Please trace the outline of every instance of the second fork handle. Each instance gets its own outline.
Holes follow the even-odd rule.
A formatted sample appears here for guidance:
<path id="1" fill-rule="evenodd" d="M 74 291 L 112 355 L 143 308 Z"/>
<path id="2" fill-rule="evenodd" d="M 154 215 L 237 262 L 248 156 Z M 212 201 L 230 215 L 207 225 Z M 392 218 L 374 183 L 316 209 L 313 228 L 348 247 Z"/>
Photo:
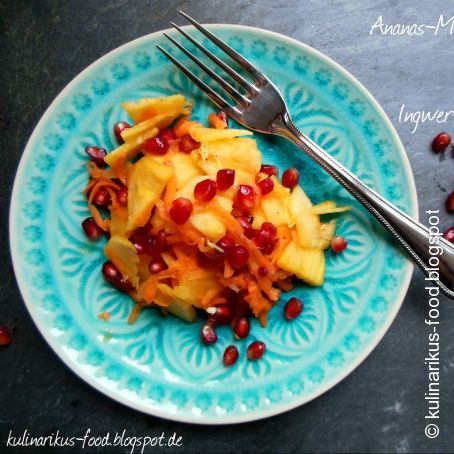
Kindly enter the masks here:
<path id="1" fill-rule="evenodd" d="M 362 183 L 356 176 L 300 131 L 295 125 L 290 117 L 286 114 L 273 124 L 275 133 L 284 137 L 292 142 L 305 152 L 344 187 L 383 224 L 422 270 L 429 279 L 428 284 L 434 283 L 439 286 L 442 292 L 450 298 L 454 300 L 454 247 L 439 234 L 437 243 L 440 248 L 437 255 L 432 255 L 429 249 L 429 239 L 431 235 L 427 227 L 418 222 L 392 204 L 379 194 Z M 433 265 L 428 261 L 435 256 L 439 259 L 432 259 Z"/>

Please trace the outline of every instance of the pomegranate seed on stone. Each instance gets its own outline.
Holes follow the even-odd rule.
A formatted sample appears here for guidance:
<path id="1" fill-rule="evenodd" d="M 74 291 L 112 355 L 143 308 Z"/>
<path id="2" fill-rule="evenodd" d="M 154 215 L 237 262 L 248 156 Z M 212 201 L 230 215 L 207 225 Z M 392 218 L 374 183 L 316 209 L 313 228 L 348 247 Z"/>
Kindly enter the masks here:
<path id="1" fill-rule="evenodd" d="M 82 223 L 82 227 L 87 237 L 91 240 L 98 240 L 104 233 L 104 232 L 96 223 L 93 218 L 94 217 L 87 217 Z"/>
<path id="2" fill-rule="evenodd" d="M 229 345 L 225 350 L 223 356 L 223 362 L 226 367 L 233 366 L 231 365 L 235 364 L 239 357 L 239 353 L 237 347 L 233 345 Z"/>
<path id="3" fill-rule="evenodd" d="M 208 320 L 209 324 L 217 325 L 221 325 L 229 323 L 233 317 L 233 311 L 231 307 L 227 305 L 220 305 L 222 306 L 211 307 L 206 310 L 209 315 Z"/>
<path id="4" fill-rule="evenodd" d="M 442 132 L 435 137 L 432 142 L 432 150 L 436 153 L 440 152 L 444 150 L 449 146 L 451 142 L 451 138 L 450 135 L 445 132 Z"/>
<path id="5" fill-rule="evenodd" d="M 249 334 L 250 330 L 250 323 L 248 318 L 246 317 L 240 317 L 235 323 L 233 329 L 235 337 L 235 338 L 240 339 L 246 338 Z"/>
<path id="6" fill-rule="evenodd" d="M 147 139 L 143 142 L 142 146 L 142 150 L 145 152 L 155 155 L 162 155 L 166 154 L 169 148 L 169 147 L 168 143 L 164 141 L 161 137 L 157 136 L 157 137 Z"/>
<path id="7" fill-rule="evenodd" d="M 454 213 L 454 191 L 450 193 L 446 200 L 445 205 L 446 203 L 446 208 L 449 213 Z"/>
<path id="8" fill-rule="evenodd" d="M 200 334 L 202 342 L 207 345 L 214 344 L 217 340 L 217 334 L 216 336 L 215 328 L 211 325 L 207 323 L 202 326 Z"/>
<path id="9" fill-rule="evenodd" d="M 277 167 L 273 165 L 270 165 L 262 164 L 260 169 L 260 173 L 264 173 L 271 177 L 273 175 L 277 177 L 279 173 L 279 171 Z"/>
<path id="10" fill-rule="evenodd" d="M 173 201 L 172 205 L 169 211 L 169 215 L 174 222 L 181 225 L 185 223 L 189 218 L 192 212 L 193 208 L 192 202 L 188 198 L 180 197 Z"/>
<path id="11" fill-rule="evenodd" d="M 10 344 L 11 342 L 11 335 L 7 327 L 3 326 L 0 326 L 0 346 L 6 346 Z"/>
<path id="12" fill-rule="evenodd" d="M 348 243 L 346 239 L 338 235 L 333 238 L 331 242 L 331 247 L 334 253 L 340 253 L 344 251 L 347 247 Z"/>
<path id="13" fill-rule="evenodd" d="M 289 168 L 283 173 L 282 180 L 282 184 L 284 187 L 292 189 L 294 187 L 298 184 L 299 177 L 299 173 L 297 169 L 295 168 Z"/>
<path id="14" fill-rule="evenodd" d="M 266 178 L 258 182 L 257 185 L 259 188 L 262 195 L 265 195 L 271 192 L 274 188 L 274 181 L 269 177 Z"/>
<path id="15" fill-rule="evenodd" d="M 96 193 L 92 200 L 94 204 L 100 207 L 107 207 L 111 202 L 111 197 L 109 193 L 106 188 L 102 187 L 96 191 Z"/>
<path id="16" fill-rule="evenodd" d="M 217 186 L 215 181 L 210 179 L 205 179 L 196 184 L 194 190 L 194 197 L 198 200 L 202 202 L 207 202 L 211 200 L 216 196 Z"/>
<path id="17" fill-rule="evenodd" d="M 185 153 L 189 153 L 195 149 L 199 148 L 200 147 L 200 143 L 196 141 L 188 134 L 187 134 L 183 136 L 182 136 L 180 140 L 179 148 L 181 152 Z"/>
<path id="18" fill-rule="evenodd" d="M 104 148 L 92 146 L 88 146 L 85 148 L 85 152 L 96 165 L 97 167 L 101 168 L 105 168 L 107 165 L 104 159 L 107 154 L 106 150 Z"/>
<path id="19" fill-rule="evenodd" d="M 126 129 L 131 128 L 131 125 L 128 123 L 124 121 L 116 122 L 113 128 L 114 133 L 117 139 L 120 143 L 124 142 L 124 141 L 121 134 Z"/>
<path id="20" fill-rule="evenodd" d="M 102 271 L 104 278 L 120 290 L 127 292 L 132 291 L 133 287 L 131 283 L 125 278 L 122 275 L 116 266 L 112 262 L 108 261 L 103 264 Z"/>
<path id="21" fill-rule="evenodd" d="M 261 358 L 265 352 L 266 350 L 266 344 L 260 341 L 255 341 L 249 345 L 247 349 L 247 356 L 249 360 L 257 360 Z"/>
<path id="22" fill-rule="evenodd" d="M 454 243 L 454 226 L 452 226 L 445 231 L 443 235 L 444 238 L 452 243 Z"/>
<path id="23" fill-rule="evenodd" d="M 236 196 L 235 201 L 239 208 L 245 211 L 250 211 L 254 207 L 255 203 L 255 199 L 256 195 L 252 186 L 248 185 L 240 185 L 237 192 Z"/>
<path id="24" fill-rule="evenodd" d="M 221 191 L 225 190 L 229 188 L 234 184 L 235 174 L 235 170 L 231 169 L 220 169 L 217 173 L 216 180 L 218 189 Z"/>
<path id="25" fill-rule="evenodd" d="M 288 320 L 292 320 L 296 318 L 302 311 L 304 307 L 302 301 L 295 297 L 291 297 L 288 301 L 285 306 L 284 311 L 285 318 Z"/>
<path id="26" fill-rule="evenodd" d="M 232 267 L 238 269 L 243 267 L 247 262 L 249 258 L 249 253 L 246 248 L 240 245 L 235 245 L 231 250 L 228 257 L 228 260 Z"/>
<path id="27" fill-rule="evenodd" d="M 157 258 L 159 259 L 152 260 L 150 261 L 149 266 L 149 270 L 151 274 L 156 274 L 161 272 L 167 269 L 168 267 L 164 260 L 161 258 Z"/>

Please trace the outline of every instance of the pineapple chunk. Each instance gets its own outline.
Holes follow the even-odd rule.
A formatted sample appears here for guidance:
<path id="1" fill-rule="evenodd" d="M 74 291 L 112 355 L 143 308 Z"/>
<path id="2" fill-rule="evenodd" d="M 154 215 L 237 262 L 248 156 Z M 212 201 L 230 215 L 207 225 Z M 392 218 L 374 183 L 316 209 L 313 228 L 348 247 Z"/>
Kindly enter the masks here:
<path id="1" fill-rule="evenodd" d="M 303 211 L 306 212 L 312 210 L 312 204 L 310 200 L 301 187 L 298 185 L 293 188 L 291 195 L 291 198 L 289 208 L 292 214 L 296 217 Z"/>
<path id="2" fill-rule="evenodd" d="M 161 283 L 157 285 L 157 293 L 159 297 L 167 302 L 166 309 L 167 311 L 184 320 L 190 322 L 194 321 L 196 317 L 196 313 L 192 305 L 179 299 L 175 297 L 173 289 L 169 286 Z"/>
<path id="3" fill-rule="evenodd" d="M 185 97 L 182 95 L 178 94 L 172 96 L 156 98 L 145 98 L 135 102 L 126 102 L 122 104 L 123 107 L 136 124 L 159 114 L 166 113 L 172 111 L 177 111 L 181 114 L 186 114 L 190 113 L 190 108 L 187 107 L 187 103 Z"/>
<path id="4" fill-rule="evenodd" d="M 300 279 L 313 286 L 321 286 L 324 281 L 324 276 L 325 260 L 323 252 L 321 249 L 310 249 L 300 247 L 296 242 L 291 241 L 277 259 L 277 265 L 281 268 L 296 275 Z"/>
<path id="5" fill-rule="evenodd" d="M 201 301 L 202 299 L 208 291 L 217 289 L 221 290 L 222 286 L 216 276 L 211 277 L 207 277 L 203 279 L 196 279 L 184 282 L 173 289 L 175 297 L 187 303 L 199 308 L 202 308 Z"/>
<path id="6" fill-rule="evenodd" d="M 313 242 L 318 240 L 320 236 L 320 222 L 318 216 L 310 213 L 301 212 L 296 220 L 296 228 L 299 244 L 303 247 L 320 247 L 320 246 Z"/>
<path id="7" fill-rule="evenodd" d="M 267 221 L 272 222 L 276 227 L 282 225 L 293 225 L 295 221 L 288 208 L 290 200 L 289 196 L 283 199 L 276 196 L 272 193 L 262 198 L 261 203 L 261 207 L 265 215 Z"/>
<path id="8" fill-rule="evenodd" d="M 327 249 L 330 245 L 333 238 L 335 234 L 336 228 L 336 223 L 334 220 L 327 223 L 322 223 L 320 227 L 320 233 L 319 240 L 321 243 L 321 248 L 323 249 Z"/>
<path id="9" fill-rule="evenodd" d="M 202 173 L 198 166 L 195 164 L 194 160 L 191 155 L 182 153 L 175 153 L 171 159 L 175 169 L 175 173 L 177 184 L 177 190 L 182 188 L 184 186 L 191 180 L 197 177 L 202 175 Z"/>
<path id="10" fill-rule="evenodd" d="M 320 203 L 312 207 L 312 213 L 320 215 L 323 214 L 338 213 L 347 211 L 351 210 L 351 206 L 338 207 L 334 201 L 332 201 L 328 200 Z"/>
<path id="11" fill-rule="evenodd" d="M 241 136 L 245 136 L 254 134 L 251 131 L 239 129 L 224 129 L 202 128 L 199 127 L 191 129 L 190 134 L 192 138 L 198 142 L 203 142 L 215 141 L 225 139 L 235 138 Z"/>
<path id="12" fill-rule="evenodd" d="M 190 222 L 193 227 L 212 241 L 215 242 L 219 240 L 225 235 L 226 229 L 223 223 L 211 213 L 206 212 L 197 214 L 191 216 Z"/>
<path id="13" fill-rule="evenodd" d="M 174 172 L 172 167 L 160 163 L 149 156 L 144 156 L 130 170 L 128 181 L 128 210 L 129 214 L 127 226 L 127 230 L 133 230 L 146 224 L 150 217 L 153 206 L 160 197 L 168 181 L 172 176 Z"/>
<path id="14" fill-rule="evenodd" d="M 265 222 L 267 221 L 267 219 L 263 210 L 261 206 L 260 205 L 256 205 L 253 209 L 252 213 L 253 219 L 252 227 L 255 229 L 260 229 L 261 225 Z"/>
<path id="15" fill-rule="evenodd" d="M 230 213 L 232 211 L 233 205 L 233 200 L 223 196 L 216 196 L 214 200 L 217 201 L 218 204 L 221 208 Z"/>
<path id="16" fill-rule="evenodd" d="M 118 235 L 121 236 L 125 236 L 127 223 L 128 215 L 127 211 L 125 207 L 119 207 L 115 209 L 112 207 L 111 214 L 110 233 L 112 237 Z"/>
<path id="17" fill-rule="evenodd" d="M 110 261 L 116 266 L 123 276 L 127 278 L 137 290 L 139 284 L 138 271 L 138 262 L 139 262 L 136 250 L 133 244 L 124 236 L 115 235 L 111 237 L 105 247 L 105 254 Z"/>
<path id="18" fill-rule="evenodd" d="M 172 111 L 164 113 L 155 116 L 147 120 L 141 122 L 130 128 L 125 129 L 122 133 L 122 137 L 125 142 L 129 142 L 133 141 L 137 143 L 142 143 L 146 139 L 142 139 L 147 135 L 148 131 L 152 130 L 156 128 L 159 130 L 168 126 L 180 115 L 180 111 Z"/>

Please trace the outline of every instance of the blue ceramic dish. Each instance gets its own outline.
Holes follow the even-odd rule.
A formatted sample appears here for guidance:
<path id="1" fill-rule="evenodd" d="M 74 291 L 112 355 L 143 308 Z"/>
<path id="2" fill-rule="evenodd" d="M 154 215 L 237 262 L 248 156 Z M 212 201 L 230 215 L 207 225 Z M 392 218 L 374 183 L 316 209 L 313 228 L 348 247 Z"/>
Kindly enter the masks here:
<path id="1" fill-rule="evenodd" d="M 412 266 L 374 220 L 339 185 L 290 144 L 275 138 L 256 136 L 266 162 L 277 164 L 282 169 L 294 165 L 301 170 L 301 184 L 315 203 L 330 198 L 341 204 L 352 204 L 355 209 L 339 218 L 338 231 L 349 240 L 349 249 L 337 257 L 327 251 L 326 284 L 320 289 L 300 284 L 289 294 L 301 297 L 306 309 L 299 318 L 289 323 L 283 319 L 283 300 L 271 312 L 268 328 L 262 329 L 255 322 L 249 339 L 237 342 L 242 358 L 228 370 L 221 364 L 222 352 L 233 340 L 230 329 L 220 329 L 218 343 L 207 348 L 199 341 L 199 322 L 190 325 L 174 317 L 163 318 L 154 310 L 145 310 L 134 325 L 126 324 L 133 302 L 105 283 L 100 274 L 104 243 L 88 243 L 79 225 L 88 214 L 82 190 L 87 181 L 85 146 L 93 143 L 112 150 L 116 145 L 111 125 L 126 117 L 119 104 L 123 101 L 181 92 L 196 103 L 195 117 L 203 121 L 214 106 L 155 49 L 155 44 L 167 45 L 161 32 L 132 41 L 103 57 L 77 76 L 51 104 L 30 138 L 16 176 L 10 211 L 10 239 L 15 271 L 26 305 L 42 335 L 65 363 L 85 381 L 112 398 L 141 411 L 170 419 L 209 424 L 221 424 L 259 419 L 282 412 L 302 404 L 331 388 L 365 359 L 386 332 L 399 309 L 409 284 Z M 294 118 L 301 129 L 366 182 L 407 212 L 417 216 L 415 185 L 403 147 L 386 115 L 366 89 L 336 63 L 306 45 L 274 33 L 244 26 L 212 25 L 213 30 L 261 68 L 282 89 Z M 258 362 L 244 360 L 246 346 L 254 338 L 267 343 L 267 354 Z M 101 321 L 97 315 L 105 310 L 111 313 L 110 322 Z"/>

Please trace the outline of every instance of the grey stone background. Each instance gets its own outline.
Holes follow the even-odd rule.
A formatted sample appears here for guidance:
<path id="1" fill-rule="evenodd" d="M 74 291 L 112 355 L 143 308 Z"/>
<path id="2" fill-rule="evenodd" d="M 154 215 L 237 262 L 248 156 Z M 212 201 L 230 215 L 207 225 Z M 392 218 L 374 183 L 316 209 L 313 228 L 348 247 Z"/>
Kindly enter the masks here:
<path id="1" fill-rule="evenodd" d="M 156 1 L 99 0 L 95 1 L 46 1 L 0 0 L 0 182 L 1 239 L 0 323 L 14 328 L 12 345 L 0 350 L 0 445 L 2 450 L 9 430 L 19 433 L 27 428 L 37 436 L 59 431 L 66 435 L 78 435 L 90 427 L 95 434 L 126 429 L 130 435 L 157 435 L 174 431 L 183 436 L 184 446 L 179 452 L 451 452 L 454 448 L 453 424 L 454 414 L 453 380 L 454 376 L 454 302 L 441 299 L 441 356 L 442 360 L 440 436 L 431 441 L 424 436 L 425 393 L 427 382 L 424 359 L 427 348 L 427 333 L 424 323 L 427 307 L 422 275 L 415 272 L 405 303 L 388 333 L 362 365 L 336 387 L 307 405 L 271 419 L 236 426 L 204 427 L 175 423 L 137 413 L 110 400 L 80 381 L 49 349 L 31 321 L 17 288 L 8 252 L 7 223 L 10 194 L 16 169 L 26 142 L 45 109 L 68 82 L 89 64 L 110 50 L 137 37 L 168 27 L 170 20 L 178 20 L 177 11 L 181 8 L 204 22 L 233 23 L 251 25 L 279 32 L 300 40 L 327 54 L 353 73 L 377 98 L 397 128 L 407 150 L 416 181 L 422 219 L 426 220 L 425 209 L 439 209 L 442 228 L 454 223 L 454 217 L 447 214 L 443 205 L 447 192 L 454 189 L 452 152 L 437 157 L 428 149 L 432 137 L 443 129 L 454 134 L 453 125 L 424 124 L 412 135 L 410 124 L 398 124 L 398 112 L 403 102 L 411 110 L 453 109 L 453 36 L 446 31 L 437 36 L 426 34 L 420 37 L 369 35 L 370 27 L 381 13 L 386 23 L 436 23 L 440 14 L 450 17 L 454 12 L 453 4 L 439 1 L 381 0 L 374 1 L 336 0 L 325 2 L 288 0 Z"/>

